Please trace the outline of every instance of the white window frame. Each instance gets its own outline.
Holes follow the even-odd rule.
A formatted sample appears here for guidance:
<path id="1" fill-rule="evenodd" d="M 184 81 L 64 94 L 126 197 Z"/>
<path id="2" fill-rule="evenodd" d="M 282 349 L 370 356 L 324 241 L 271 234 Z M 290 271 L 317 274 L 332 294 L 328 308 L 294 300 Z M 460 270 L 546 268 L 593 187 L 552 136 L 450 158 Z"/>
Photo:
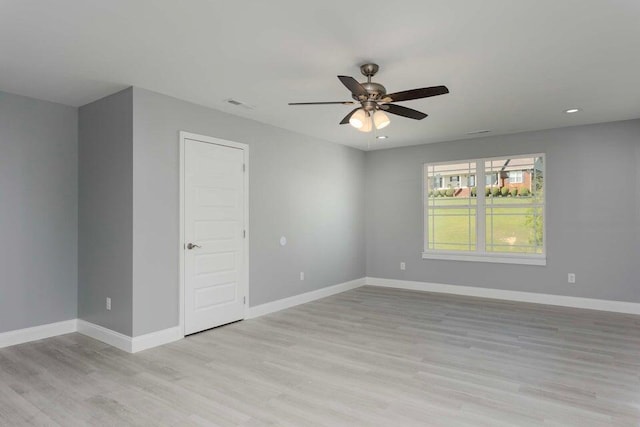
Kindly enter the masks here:
<path id="1" fill-rule="evenodd" d="M 443 162 L 426 162 L 422 164 L 423 234 L 423 259 L 482 262 L 516 264 L 540 266 L 546 266 L 546 247 L 547 237 L 546 233 L 547 215 L 547 177 L 546 173 L 547 161 L 544 153 L 536 153 L 532 154 L 517 154 L 483 158 L 460 160 L 454 160 Z M 542 254 L 519 254 L 486 252 L 486 198 L 484 188 L 476 193 L 476 251 L 452 251 L 427 249 L 428 245 L 428 222 L 429 196 L 425 188 L 427 184 L 425 172 L 428 166 L 456 163 L 475 162 L 476 166 L 476 182 L 485 182 L 485 162 L 495 160 L 507 158 L 526 158 L 529 157 L 541 157 L 543 161 L 542 171 L 544 179 L 543 222 L 543 239 Z"/>

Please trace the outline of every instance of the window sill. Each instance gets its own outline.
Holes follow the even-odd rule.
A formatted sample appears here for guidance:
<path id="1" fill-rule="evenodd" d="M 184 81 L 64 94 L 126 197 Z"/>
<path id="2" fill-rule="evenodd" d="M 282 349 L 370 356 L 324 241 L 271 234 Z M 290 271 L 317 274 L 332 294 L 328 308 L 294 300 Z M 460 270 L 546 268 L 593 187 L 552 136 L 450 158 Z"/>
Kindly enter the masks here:
<path id="1" fill-rule="evenodd" d="M 542 266 L 546 266 L 546 255 L 528 255 L 492 254 L 459 253 L 443 252 L 422 252 L 422 258 L 426 259 L 456 261 L 486 262 L 491 263 L 501 263 L 527 265 Z"/>

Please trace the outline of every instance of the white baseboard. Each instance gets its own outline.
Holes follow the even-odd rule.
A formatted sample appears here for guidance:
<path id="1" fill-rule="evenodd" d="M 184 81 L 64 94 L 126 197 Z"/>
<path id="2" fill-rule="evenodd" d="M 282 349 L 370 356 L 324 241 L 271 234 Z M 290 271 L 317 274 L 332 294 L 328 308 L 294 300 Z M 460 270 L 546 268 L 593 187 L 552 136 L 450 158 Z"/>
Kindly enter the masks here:
<path id="1" fill-rule="evenodd" d="M 77 332 L 95 339 L 115 347 L 126 352 L 132 353 L 132 338 L 128 336 L 101 326 L 86 321 L 79 318 L 77 322 L 78 325 Z"/>
<path id="2" fill-rule="evenodd" d="M 79 319 L 77 332 L 108 344 L 126 352 L 134 353 L 176 341 L 183 338 L 180 334 L 180 329 L 178 326 L 135 337 L 131 337 L 98 325 Z"/>
<path id="3" fill-rule="evenodd" d="M 566 296 L 558 295 L 444 284 L 369 277 L 365 277 L 336 285 L 248 308 L 245 319 L 254 318 L 340 293 L 366 285 L 420 291 L 470 296 L 476 297 L 568 307 L 640 315 L 640 303 Z M 72 319 L 64 321 L 17 330 L 0 333 L 0 348 L 6 347 L 74 332 L 78 332 L 130 353 L 138 352 L 182 339 L 183 337 L 178 326 L 132 338 L 128 336 L 80 319 Z"/>
<path id="4" fill-rule="evenodd" d="M 301 294 L 286 298 L 248 308 L 245 317 L 246 319 L 250 319 L 275 312 L 326 297 L 360 287 L 365 285 L 365 278 L 361 278 Z"/>
<path id="5" fill-rule="evenodd" d="M 76 319 L 69 320 L 32 327 L 0 333 L 0 348 L 11 346 L 65 334 L 71 333 L 76 331 Z"/>
<path id="6" fill-rule="evenodd" d="M 131 352 L 134 353 L 180 340 L 185 337 L 180 332 L 180 326 L 170 328 L 166 329 L 143 335 L 132 338 L 131 348 Z"/>
<path id="7" fill-rule="evenodd" d="M 640 303 L 635 303 L 611 300 L 606 300 L 578 297 L 505 290 L 490 288 L 485 288 L 412 281 L 366 277 L 366 285 L 373 286 L 451 294 L 521 302 L 534 303 L 558 306 L 596 310 L 628 314 L 640 315 Z"/>
<path id="8" fill-rule="evenodd" d="M 81 319 L 74 319 L 69 321 L 16 331 L 5 332 L 0 334 L 0 348 L 8 346 L 67 333 L 77 332 L 115 347 L 125 352 L 134 353 L 182 339 L 179 326 L 135 337 L 131 337 Z M 365 277 L 275 301 L 248 308 L 245 315 L 246 319 L 254 318 L 347 291 L 365 285 Z"/>

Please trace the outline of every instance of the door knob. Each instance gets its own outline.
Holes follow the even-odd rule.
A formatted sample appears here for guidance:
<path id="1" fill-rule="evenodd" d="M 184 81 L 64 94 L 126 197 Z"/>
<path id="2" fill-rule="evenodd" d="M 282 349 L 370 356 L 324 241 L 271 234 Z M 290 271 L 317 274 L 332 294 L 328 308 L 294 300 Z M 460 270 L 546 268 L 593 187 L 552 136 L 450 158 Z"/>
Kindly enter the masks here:
<path id="1" fill-rule="evenodd" d="M 195 248 L 200 248 L 202 247 L 196 244 L 190 243 L 189 242 L 186 246 L 187 249 L 191 250 Z"/>

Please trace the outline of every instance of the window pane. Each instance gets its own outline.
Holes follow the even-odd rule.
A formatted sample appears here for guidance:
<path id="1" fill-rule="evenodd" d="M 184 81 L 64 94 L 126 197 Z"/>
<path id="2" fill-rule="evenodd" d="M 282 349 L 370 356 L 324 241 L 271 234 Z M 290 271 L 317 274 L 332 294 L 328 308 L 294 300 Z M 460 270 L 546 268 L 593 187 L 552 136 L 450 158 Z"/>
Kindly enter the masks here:
<path id="1" fill-rule="evenodd" d="M 428 241 L 427 248 L 431 250 L 470 251 L 475 251 L 476 247 L 476 213 L 475 209 L 468 209 L 433 208 L 428 210 L 427 231 Z"/>
<path id="2" fill-rule="evenodd" d="M 426 226 L 427 249 L 433 250 L 456 251 L 476 251 L 476 190 L 475 185 L 476 167 L 476 162 L 454 162 L 450 164 L 425 165 L 425 195 L 427 219 Z"/>
<path id="3" fill-rule="evenodd" d="M 476 166 L 476 162 L 460 162 L 460 163 L 429 165 L 425 165 L 425 189 L 426 193 L 425 195 L 428 205 L 433 206 L 450 206 L 475 205 L 476 201 L 476 189 L 475 184 Z"/>
<path id="4" fill-rule="evenodd" d="M 487 198 L 487 204 L 529 204 L 542 203 L 544 182 L 542 157 L 515 157 L 511 158 L 496 159 L 485 161 L 486 186 L 485 191 Z"/>
<path id="5" fill-rule="evenodd" d="M 543 208 L 535 207 L 497 207 L 495 208 L 487 208 L 486 215 L 486 252 L 492 252 L 521 253 L 543 253 Z"/>

